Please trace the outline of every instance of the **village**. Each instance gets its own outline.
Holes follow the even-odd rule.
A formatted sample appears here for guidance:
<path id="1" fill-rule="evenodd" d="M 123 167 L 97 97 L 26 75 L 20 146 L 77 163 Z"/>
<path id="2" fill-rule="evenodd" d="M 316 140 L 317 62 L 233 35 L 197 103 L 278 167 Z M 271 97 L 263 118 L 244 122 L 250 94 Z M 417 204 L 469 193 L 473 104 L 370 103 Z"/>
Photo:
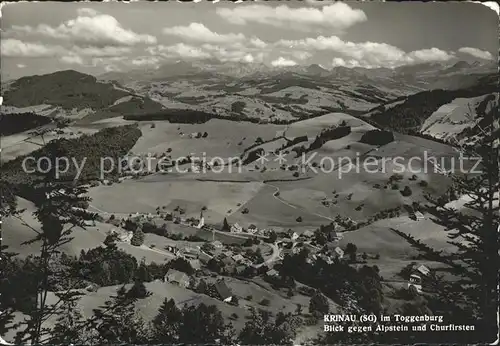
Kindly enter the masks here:
<path id="1" fill-rule="evenodd" d="M 167 255 L 170 260 L 175 262 L 182 260 L 190 270 L 171 268 L 165 275 L 163 281 L 198 293 L 202 293 L 232 305 L 236 305 L 244 298 L 232 292 L 227 281 L 233 279 L 248 279 L 259 275 L 264 281 L 274 284 L 283 280 L 280 273 L 280 267 L 286 256 L 294 256 L 305 250 L 307 254 L 306 263 L 313 264 L 319 260 L 329 264 L 340 262 L 351 263 L 366 263 L 366 254 L 356 254 L 356 246 L 350 243 L 343 248 L 339 245 L 347 226 L 353 226 L 351 220 L 339 218 L 334 222 L 315 230 L 311 229 L 300 233 L 290 230 L 286 232 L 276 232 L 272 229 L 260 229 L 254 223 L 245 228 L 236 223 L 229 225 L 226 218 L 221 226 L 206 224 L 202 208 L 199 218 L 185 217 L 183 208 L 177 207 L 172 212 L 168 212 L 159 207 L 156 214 L 149 213 L 145 214 L 135 213 L 121 218 L 113 215 L 104 221 L 115 226 L 108 235 L 118 242 L 128 243 Z M 405 276 L 404 288 L 409 290 L 414 288 L 418 294 L 425 291 L 426 281 L 432 274 L 430 269 L 421 264 L 413 266 Z M 136 241 L 137 234 L 152 233 L 169 238 L 169 244 L 162 249 Z M 187 227 L 197 232 L 201 236 L 193 235 L 186 237 L 168 232 L 171 225 Z M 417 211 L 409 214 L 409 218 L 417 221 L 423 219 L 423 214 Z M 86 221 L 86 226 L 94 226 L 93 221 Z M 318 234 L 322 234 L 323 241 L 318 242 Z"/>

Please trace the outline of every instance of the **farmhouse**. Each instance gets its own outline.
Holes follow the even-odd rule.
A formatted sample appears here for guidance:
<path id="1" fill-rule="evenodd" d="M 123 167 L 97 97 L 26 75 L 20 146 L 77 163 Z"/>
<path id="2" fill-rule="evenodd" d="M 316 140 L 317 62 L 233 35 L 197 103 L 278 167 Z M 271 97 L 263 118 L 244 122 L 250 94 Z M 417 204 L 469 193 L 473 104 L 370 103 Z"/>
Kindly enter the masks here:
<path id="1" fill-rule="evenodd" d="M 215 285 L 216 290 L 220 299 L 225 302 L 231 302 L 233 298 L 233 294 L 227 285 L 224 280 L 219 280 Z"/>
<path id="2" fill-rule="evenodd" d="M 186 274 L 182 272 L 178 271 L 174 269 L 170 269 L 165 276 L 164 280 L 167 282 L 173 283 L 178 285 L 182 287 L 188 287 L 189 285 L 189 276 Z"/>

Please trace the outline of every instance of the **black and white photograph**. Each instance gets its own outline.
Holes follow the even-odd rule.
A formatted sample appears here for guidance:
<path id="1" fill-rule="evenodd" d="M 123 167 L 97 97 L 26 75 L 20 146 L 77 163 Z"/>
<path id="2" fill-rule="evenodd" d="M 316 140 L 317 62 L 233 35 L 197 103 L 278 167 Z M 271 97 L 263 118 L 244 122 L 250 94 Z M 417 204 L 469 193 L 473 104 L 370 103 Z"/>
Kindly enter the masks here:
<path id="1" fill-rule="evenodd" d="M 0 345 L 66 345 L 161 344 L 236 345 L 489 344 L 499 341 L 500 135 L 499 96 L 499 6 L 496 2 L 291 1 L 138 1 L 124 2 L 6 2 L 1 4 L 0 191 Z"/>

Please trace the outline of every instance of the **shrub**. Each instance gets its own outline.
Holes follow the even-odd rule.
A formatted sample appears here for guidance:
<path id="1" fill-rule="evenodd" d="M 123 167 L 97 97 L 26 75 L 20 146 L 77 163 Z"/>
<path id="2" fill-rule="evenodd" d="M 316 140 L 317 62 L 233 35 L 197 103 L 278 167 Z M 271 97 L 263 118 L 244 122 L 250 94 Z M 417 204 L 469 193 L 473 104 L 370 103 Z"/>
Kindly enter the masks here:
<path id="1" fill-rule="evenodd" d="M 405 186 L 405 187 L 401 192 L 401 194 L 405 197 L 411 196 L 412 195 L 412 191 L 410 187 L 409 186 Z"/>
<path id="2" fill-rule="evenodd" d="M 263 306 L 269 306 L 270 304 L 270 300 L 265 298 L 264 299 L 263 298 L 259 304 Z"/>
<path id="3" fill-rule="evenodd" d="M 419 182 L 419 186 L 423 187 L 427 187 L 428 185 L 429 184 L 425 181 L 423 180 Z"/>

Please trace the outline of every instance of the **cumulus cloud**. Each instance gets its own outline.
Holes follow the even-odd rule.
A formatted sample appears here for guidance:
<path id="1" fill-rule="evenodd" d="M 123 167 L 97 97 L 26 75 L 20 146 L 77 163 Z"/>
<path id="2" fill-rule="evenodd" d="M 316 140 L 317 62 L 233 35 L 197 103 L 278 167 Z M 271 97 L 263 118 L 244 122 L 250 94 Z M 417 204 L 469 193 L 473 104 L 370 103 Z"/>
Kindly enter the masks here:
<path id="1" fill-rule="evenodd" d="M 138 67 L 145 66 L 159 66 L 161 59 L 157 57 L 145 56 L 147 57 L 139 57 L 132 60 L 131 59 L 131 64 L 135 66 L 140 66 Z"/>
<path id="2" fill-rule="evenodd" d="M 99 12 L 93 9 L 89 8 L 81 8 L 77 10 L 77 14 L 80 16 L 95 16 L 99 14 Z"/>
<path id="3" fill-rule="evenodd" d="M 347 64 L 366 67 L 394 67 L 406 64 L 411 64 L 435 61 L 446 61 L 452 59 L 454 55 L 436 48 L 426 49 L 411 52 L 407 53 L 397 47 L 385 43 L 367 42 L 356 43 L 343 40 L 336 36 L 325 37 L 321 36 L 314 38 L 309 38 L 298 40 L 280 40 L 275 44 L 280 47 L 285 47 L 289 49 L 300 49 L 306 51 L 330 51 L 343 60 L 338 60 L 338 64 Z"/>
<path id="4" fill-rule="evenodd" d="M 179 43 L 174 45 L 168 46 L 161 45 L 153 47 L 148 47 L 147 50 L 151 55 L 157 55 L 162 56 L 168 58 L 178 57 L 187 58 L 209 58 L 211 55 L 205 51 L 199 48 L 189 45 L 183 43 Z"/>
<path id="5" fill-rule="evenodd" d="M 341 2 L 337 2 L 321 8 L 304 7 L 296 8 L 291 8 L 286 5 L 280 5 L 275 7 L 258 4 L 239 6 L 232 8 L 217 8 L 217 14 L 232 24 L 244 25 L 251 22 L 270 25 L 280 27 L 286 27 L 294 29 L 310 29 L 313 27 L 322 27 L 332 29 L 343 30 L 353 25 L 367 20 L 366 14 L 361 10 L 351 8 L 348 4 Z"/>
<path id="6" fill-rule="evenodd" d="M 84 63 L 83 59 L 79 56 L 75 55 L 67 55 L 69 56 L 64 56 L 60 58 L 60 61 L 67 64 L 74 64 L 83 65 Z"/>
<path id="7" fill-rule="evenodd" d="M 115 47 L 111 46 L 101 47 L 81 47 L 75 46 L 71 49 L 76 54 L 88 56 L 101 57 L 107 57 L 118 56 L 126 54 L 131 52 L 131 49 L 128 47 Z"/>
<path id="8" fill-rule="evenodd" d="M 314 55 L 309 52 L 303 51 L 294 51 L 290 54 L 295 58 L 299 60 L 305 60 L 310 58 Z"/>
<path id="9" fill-rule="evenodd" d="M 187 26 L 177 26 L 168 28 L 164 28 L 162 32 L 167 35 L 171 35 L 179 37 L 183 39 L 211 43 L 224 43 L 239 42 L 245 40 L 245 36 L 240 33 L 236 34 L 232 33 L 224 34 L 219 34 L 214 32 L 209 29 L 204 25 L 200 23 L 192 23 Z"/>
<path id="10" fill-rule="evenodd" d="M 61 46 L 45 45 L 38 43 L 23 42 L 23 41 L 16 39 L 12 39 L 10 38 L 1 40 L 1 55 L 7 57 L 29 57 L 33 58 L 44 57 L 48 57 L 55 56 L 65 50 Z"/>
<path id="11" fill-rule="evenodd" d="M 431 62 L 448 61 L 454 58 L 455 56 L 453 53 L 444 51 L 437 48 L 433 48 L 429 49 L 425 49 L 413 51 L 405 55 L 405 59 L 410 63 L 414 62 L 416 63 Z"/>
<path id="12" fill-rule="evenodd" d="M 332 63 L 332 67 L 338 67 L 338 66 L 351 68 L 358 67 L 360 66 L 359 62 L 353 59 L 351 59 L 347 61 L 342 58 L 337 57 L 333 59 Z"/>
<path id="13" fill-rule="evenodd" d="M 466 54 L 468 54 L 474 57 L 486 60 L 493 60 L 493 56 L 490 52 L 481 50 L 476 48 L 468 47 L 464 47 L 459 49 L 459 52 Z"/>
<path id="14" fill-rule="evenodd" d="M 138 44 L 154 44 L 157 42 L 156 37 L 146 34 L 140 34 L 124 28 L 121 25 L 115 18 L 109 15 L 94 13 L 90 13 L 89 9 L 81 9 L 80 14 L 77 18 L 66 21 L 58 26 L 54 27 L 46 24 L 41 24 L 35 27 L 31 26 L 13 26 L 10 32 L 38 35 L 57 39 L 70 40 L 77 43 L 91 44 L 101 46 L 130 46 Z"/>
<path id="15" fill-rule="evenodd" d="M 294 66 L 298 64 L 295 61 L 283 58 L 284 57 L 279 57 L 279 58 L 271 62 L 271 65 L 275 67 L 281 67 Z"/>

